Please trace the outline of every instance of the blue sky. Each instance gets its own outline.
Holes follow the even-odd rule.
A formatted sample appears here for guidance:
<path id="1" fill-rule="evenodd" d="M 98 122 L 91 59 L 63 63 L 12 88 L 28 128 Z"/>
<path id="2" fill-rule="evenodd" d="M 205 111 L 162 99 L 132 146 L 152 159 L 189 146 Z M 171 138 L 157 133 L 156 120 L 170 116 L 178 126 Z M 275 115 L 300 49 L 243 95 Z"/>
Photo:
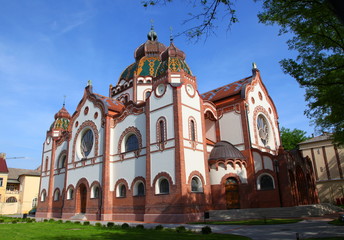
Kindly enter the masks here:
<path id="1" fill-rule="evenodd" d="M 0 152 L 5 152 L 8 158 L 25 156 L 25 159 L 8 159 L 7 163 L 9 167 L 34 169 L 41 163 L 42 146 L 48 129 L 54 119 L 54 114 L 62 107 L 64 95 L 66 95 L 66 108 L 72 115 L 81 98 L 88 80 L 92 79 L 94 92 L 108 96 L 109 84 L 116 84 L 121 73 L 127 66 L 134 62 L 133 54 L 135 49 L 145 41 L 152 19 L 160 42 L 168 46 L 170 34 L 169 27 L 173 27 L 175 33 L 185 30 L 186 26 L 181 24 L 187 17 L 187 13 L 195 11 L 186 1 L 176 0 L 170 5 L 144 9 L 138 0 L 131 1 L 125 0 L 29 0 L 0 0 L 1 9 L 0 20 L 0 109 L 1 115 L 0 134 Z M 251 0 L 239 0 L 235 5 L 239 22 L 232 26 L 231 31 L 227 31 L 226 18 L 221 21 L 215 36 L 208 37 L 207 41 L 191 42 L 182 36 L 175 38 L 174 44 L 186 53 L 186 59 L 198 82 L 198 91 L 202 93 L 251 75 L 252 62 L 256 62 L 264 82 L 278 110 L 280 126 L 305 130 L 310 136 L 314 130 L 303 113 L 306 108 L 304 93 L 295 80 L 283 73 L 278 62 L 283 58 L 294 57 L 295 53 L 287 50 L 286 40 L 291 36 L 278 36 L 278 27 L 265 25 L 258 23 L 257 14 L 262 6 Z"/>

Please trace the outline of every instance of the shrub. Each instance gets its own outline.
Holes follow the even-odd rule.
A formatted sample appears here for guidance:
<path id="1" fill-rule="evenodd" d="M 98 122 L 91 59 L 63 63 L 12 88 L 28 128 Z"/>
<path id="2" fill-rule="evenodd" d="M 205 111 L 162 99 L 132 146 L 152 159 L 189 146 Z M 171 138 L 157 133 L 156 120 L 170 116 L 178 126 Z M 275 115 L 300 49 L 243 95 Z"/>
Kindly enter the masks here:
<path id="1" fill-rule="evenodd" d="M 17 222 L 17 220 L 12 220 L 12 224 L 16 224 Z"/>
<path id="2" fill-rule="evenodd" d="M 42 221 L 47 222 L 48 222 L 48 219 L 45 219 Z"/>
<path id="3" fill-rule="evenodd" d="M 122 229 L 126 229 L 130 227 L 128 223 L 123 223 L 121 226 Z"/>
<path id="4" fill-rule="evenodd" d="M 155 228 L 155 230 L 163 230 L 165 228 L 161 225 L 157 225 Z"/>
<path id="5" fill-rule="evenodd" d="M 36 219 L 35 218 L 31 218 L 32 223 L 33 222 L 36 222 Z"/>
<path id="6" fill-rule="evenodd" d="M 211 227 L 207 226 L 206 226 L 204 227 L 203 227 L 201 231 L 202 231 L 202 234 L 208 234 L 212 233 Z"/>
<path id="7" fill-rule="evenodd" d="M 103 225 L 99 222 L 98 222 L 94 224 L 96 225 L 94 226 L 98 227 L 102 227 Z"/>
<path id="8" fill-rule="evenodd" d="M 181 233 L 186 232 L 186 228 L 183 226 L 179 226 L 176 228 L 176 232 Z"/>
<path id="9" fill-rule="evenodd" d="M 4 219 L 0 219 L 0 223 L 3 223 L 4 221 Z"/>
<path id="10" fill-rule="evenodd" d="M 89 221 L 85 221 L 83 224 L 84 225 L 90 225 L 90 222 Z"/>
<path id="11" fill-rule="evenodd" d="M 80 221 L 75 221 L 74 224 L 80 224 Z"/>
<path id="12" fill-rule="evenodd" d="M 60 224 L 64 222 L 62 220 L 58 220 L 58 221 L 56 222 Z"/>
<path id="13" fill-rule="evenodd" d="M 28 223 L 32 223 L 33 222 L 32 219 L 27 219 L 26 222 Z"/>
<path id="14" fill-rule="evenodd" d="M 55 222 L 55 220 L 53 219 L 49 219 L 49 222 Z"/>
<path id="15" fill-rule="evenodd" d="M 72 221 L 69 220 L 65 221 L 65 223 L 72 223 L 70 222 Z"/>
<path id="16" fill-rule="evenodd" d="M 137 227 L 135 228 L 140 229 L 144 229 L 144 225 L 140 224 L 135 226 Z"/>
<path id="17" fill-rule="evenodd" d="M 107 225 L 108 228 L 110 228 L 114 227 L 114 223 L 112 222 L 108 222 Z"/>

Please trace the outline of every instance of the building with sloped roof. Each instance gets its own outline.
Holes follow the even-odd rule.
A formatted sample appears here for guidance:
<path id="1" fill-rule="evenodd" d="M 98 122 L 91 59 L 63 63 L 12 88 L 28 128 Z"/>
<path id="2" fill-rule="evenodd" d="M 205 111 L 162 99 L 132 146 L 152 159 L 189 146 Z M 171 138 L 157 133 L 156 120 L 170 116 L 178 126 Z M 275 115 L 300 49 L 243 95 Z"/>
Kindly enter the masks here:
<path id="1" fill-rule="evenodd" d="M 40 176 L 40 171 L 38 170 L 23 169 L 13 168 L 7 168 L 5 156 L 3 152 L 0 156 L 0 214 L 19 214 L 28 213 L 29 211 L 37 206 L 39 190 Z"/>
<path id="2" fill-rule="evenodd" d="M 85 89 L 83 97 L 72 115 L 67 114 L 64 106 L 55 116 L 55 120 L 48 132 L 43 147 L 40 198 L 37 217 L 52 217 L 111 220 L 130 220 L 156 222 L 179 222 L 194 221 L 203 217 L 203 212 L 212 209 L 253 208 L 291 206 L 317 202 L 313 182 L 297 185 L 298 178 L 290 178 L 290 174 L 294 174 L 293 156 L 285 153 L 281 147 L 277 110 L 260 76 L 260 72 L 254 64 L 251 76 L 202 94 L 198 92 L 197 79 L 186 62 L 186 54 L 171 41 L 168 47 L 157 41 L 157 35 L 153 29 L 148 33 L 148 40 L 137 48 L 134 53 L 134 62 L 123 71 L 115 85 L 110 85 L 108 97 L 94 93 L 91 81 Z M 309 168 L 302 167 L 305 176 L 312 176 Z M 297 197 L 305 194 L 314 194 L 306 199 Z M 57 121 L 69 124 L 56 124 Z"/>

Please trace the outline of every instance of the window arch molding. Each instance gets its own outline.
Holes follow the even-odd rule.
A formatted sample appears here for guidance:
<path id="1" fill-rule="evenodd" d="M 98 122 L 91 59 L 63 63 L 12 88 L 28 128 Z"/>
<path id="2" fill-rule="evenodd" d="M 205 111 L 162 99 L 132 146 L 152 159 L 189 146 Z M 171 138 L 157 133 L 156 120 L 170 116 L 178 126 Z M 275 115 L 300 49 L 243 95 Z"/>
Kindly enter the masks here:
<path id="1" fill-rule="evenodd" d="M 120 154 L 122 153 L 126 153 L 125 148 L 125 146 L 126 142 L 131 135 L 135 134 L 137 138 L 138 142 L 138 149 L 133 151 L 136 152 L 134 153 L 138 156 L 142 148 L 142 136 L 139 130 L 135 127 L 131 126 L 124 130 L 119 139 L 118 146 L 118 153 Z"/>
<path id="2" fill-rule="evenodd" d="M 59 188 L 56 188 L 54 191 L 53 197 L 53 201 L 59 201 L 60 197 L 60 192 L 61 192 Z"/>
<path id="3" fill-rule="evenodd" d="M 76 154 L 80 160 L 84 157 L 81 154 L 80 150 L 77 150 L 77 148 L 80 148 L 81 141 L 82 135 L 87 129 L 91 129 L 94 135 L 92 150 L 88 156 L 86 157 L 98 156 L 99 140 L 99 133 L 97 128 L 94 122 L 90 120 L 86 120 L 88 121 L 83 122 L 78 129 L 75 135 L 73 145 L 73 153 L 72 160 L 74 163 L 75 159 Z M 93 155 L 92 153 L 93 150 Z"/>
<path id="4" fill-rule="evenodd" d="M 171 192 L 173 185 L 173 181 L 170 175 L 166 172 L 160 172 L 160 173 L 156 175 L 153 181 L 153 185 L 155 189 L 155 194 L 169 194 Z M 168 190 L 170 191 L 166 192 L 161 192 L 160 189 L 160 184 L 163 179 L 166 179 L 169 185 Z"/>
<path id="5" fill-rule="evenodd" d="M 67 188 L 67 192 L 66 197 L 67 200 L 71 200 L 74 199 L 75 190 L 73 185 L 69 185 Z"/>
<path id="6" fill-rule="evenodd" d="M 204 192 L 204 188 L 205 182 L 203 175 L 199 172 L 198 171 L 194 171 L 189 174 L 188 183 L 190 187 L 189 190 L 191 192 L 199 193 L 203 193 Z M 192 188 L 193 181 L 194 177 L 195 179 L 196 177 L 199 182 L 198 181 L 198 186 L 197 190 L 194 191 Z"/>
<path id="7" fill-rule="evenodd" d="M 162 150 L 164 149 L 167 142 L 167 122 L 166 118 L 162 116 L 163 117 L 159 117 L 156 123 L 156 138 L 157 144 L 160 150 Z"/>
<path id="8" fill-rule="evenodd" d="M 195 150 L 197 143 L 198 139 L 197 132 L 197 124 L 196 119 L 192 116 L 191 115 L 188 119 L 188 126 L 189 138 L 192 148 L 194 148 Z"/>
<path id="9" fill-rule="evenodd" d="M 143 100 L 145 101 L 150 97 L 152 93 L 152 89 L 151 88 L 147 88 L 149 89 L 144 90 L 143 95 Z"/>
<path id="10" fill-rule="evenodd" d="M 56 163 L 56 167 L 57 169 L 66 168 L 67 164 L 67 150 L 63 150 L 59 155 L 58 159 Z"/>
<path id="11" fill-rule="evenodd" d="M 146 183 L 144 178 L 142 177 L 136 177 L 133 181 L 131 185 L 131 189 L 132 189 L 133 196 L 144 196 L 146 193 Z M 141 187 L 141 186 L 143 185 L 143 193 Z M 140 185 L 141 183 L 142 185 Z"/>
<path id="12" fill-rule="evenodd" d="M 126 180 L 122 178 L 118 180 L 117 181 L 115 185 L 115 189 L 114 187 L 115 191 L 114 191 L 115 193 L 115 197 L 122 198 L 124 198 L 128 196 L 129 186 Z M 123 186 L 125 189 L 125 194 L 122 193 L 124 192 L 120 190 L 123 190 Z"/>
<path id="13" fill-rule="evenodd" d="M 258 174 L 257 181 L 257 190 L 271 190 L 275 189 L 275 181 L 273 176 L 269 173 L 264 172 L 259 175 Z"/>
<path id="14" fill-rule="evenodd" d="M 47 195 L 46 191 L 44 188 L 41 192 L 40 196 L 40 200 L 41 202 L 45 202 Z"/>
<path id="15" fill-rule="evenodd" d="M 12 196 L 10 198 L 9 196 L 6 200 L 6 203 L 14 203 L 18 202 L 16 197 Z"/>
<path id="16" fill-rule="evenodd" d="M 90 187 L 90 198 L 92 199 L 96 199 L 101 198 L 101 191 L 102 193 L 100 183 L 98 181 L 94 181 L 94 183 L 93 181 Z"/>

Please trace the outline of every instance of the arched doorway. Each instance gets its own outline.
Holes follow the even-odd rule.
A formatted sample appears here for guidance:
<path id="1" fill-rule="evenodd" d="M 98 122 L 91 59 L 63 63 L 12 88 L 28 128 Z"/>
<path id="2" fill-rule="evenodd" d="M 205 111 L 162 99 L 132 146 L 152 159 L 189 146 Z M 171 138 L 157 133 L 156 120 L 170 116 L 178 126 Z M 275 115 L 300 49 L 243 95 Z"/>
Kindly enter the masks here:
<path id="1" fill-rule="evenodd" d="M 79 199 L 78 198 L 79 206 L 79 212 L 82 213 L 86 213 L 87 197 L 87 189 L 85 185 L 86 184 L 80 184 L 78 191 Z"/>
<path id="2" fill-rule="evenodd" d="M 231 177 L 230 177 L 226 179 L 225 187 L 226 197 L 226 205 L 227 209 L 233 209 L 240 208 L 239 193 L 239 186 L 238 182 L 235 178 Z"/>

